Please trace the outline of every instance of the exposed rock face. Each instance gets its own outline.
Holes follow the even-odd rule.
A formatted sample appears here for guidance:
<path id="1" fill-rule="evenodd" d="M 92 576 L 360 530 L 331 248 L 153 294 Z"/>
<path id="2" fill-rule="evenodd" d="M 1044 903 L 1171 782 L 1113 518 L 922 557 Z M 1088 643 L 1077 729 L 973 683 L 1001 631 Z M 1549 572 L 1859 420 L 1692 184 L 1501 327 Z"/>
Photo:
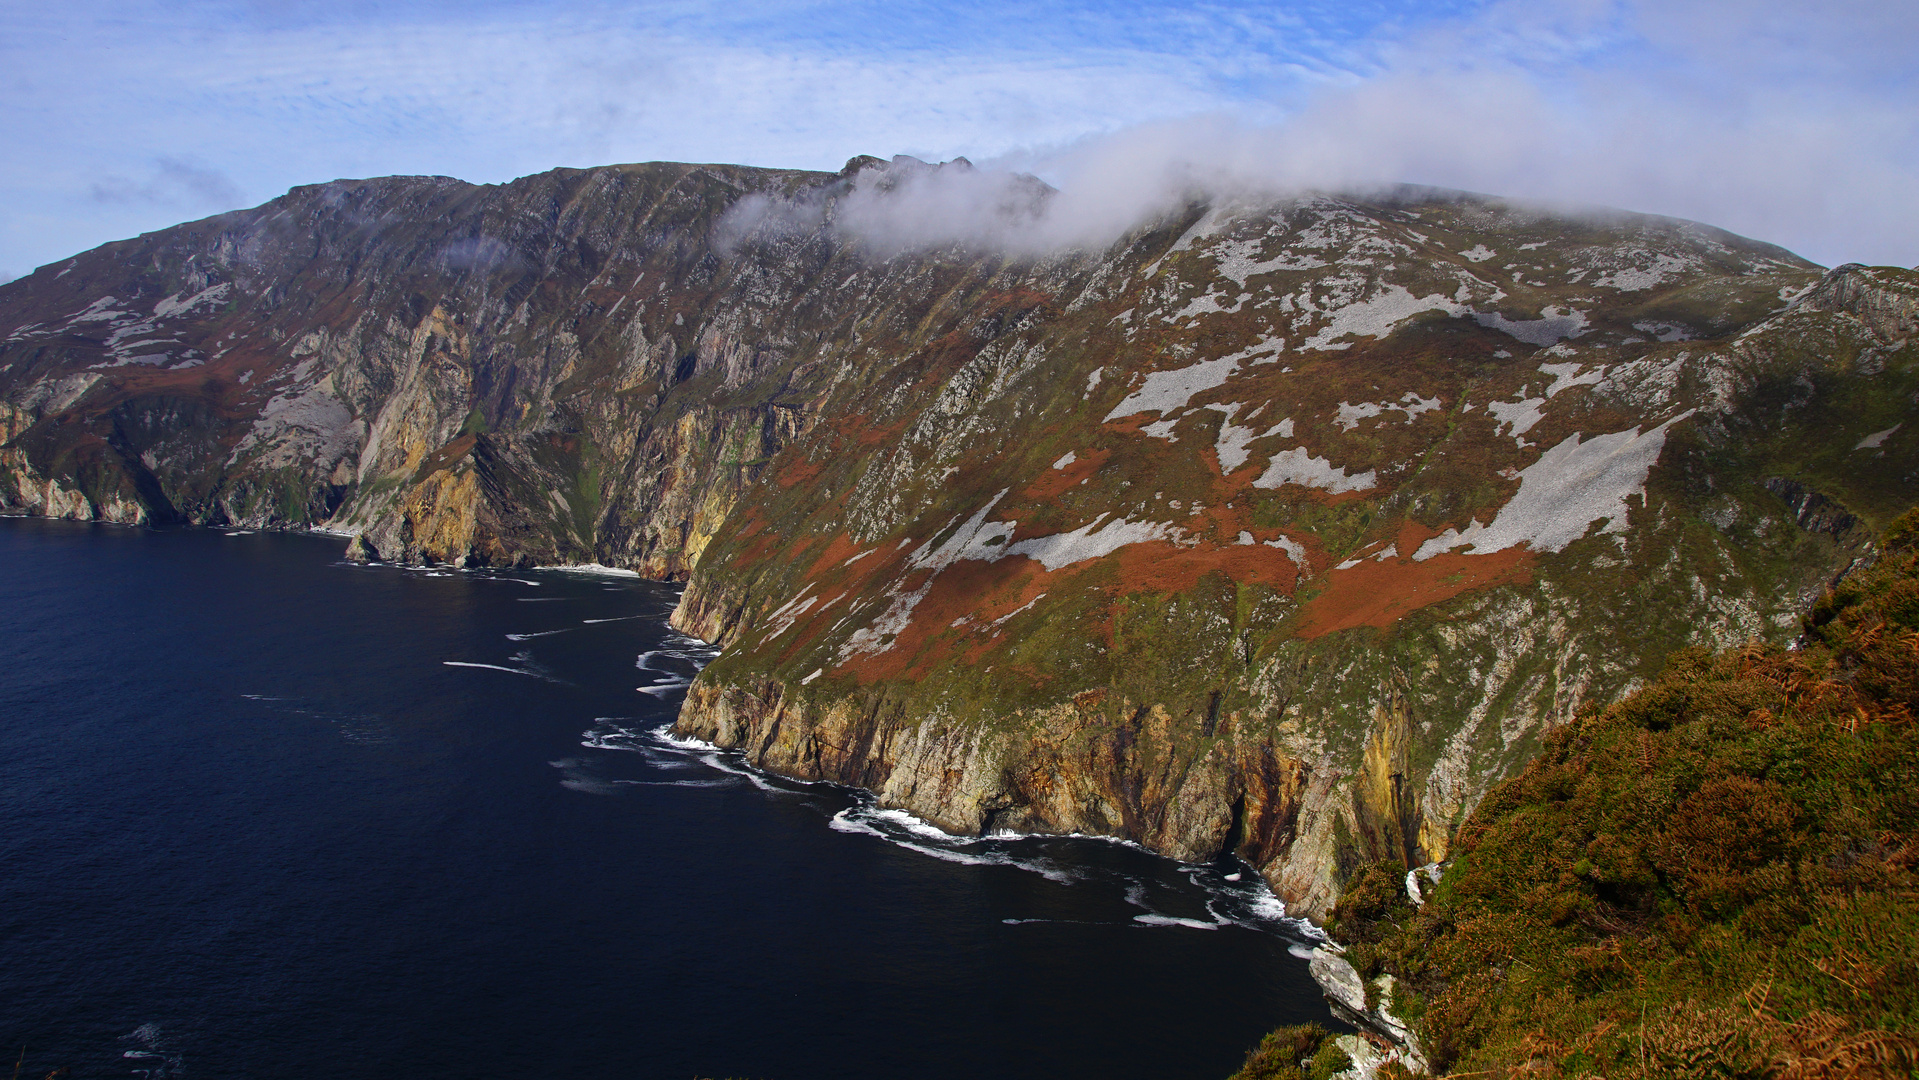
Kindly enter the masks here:
<path id="1" fill-rule="evenodd" d="M 1429 1071 L 1426 1059 L 1420 1048 L 1416 1033 L 1408 1023 L 1393 1010 L 1393 1002 L 1396 980 L 1388 973 L 1373 979 L 1370 1004 L 1367 983 L 1346 959 L 1339 946 L 1328 943 L 1314 948 L 1309 961 L 1309 971 L 1336 1012 L 1348 1022 L 1380 1034 L 1395 1044 L 1394 1056 L 1403 1061 L 1418 1075 Z"/>
<path id="2" fill-rule="evenodd" d="M 690 581 L 675 623 L 726 648 L 689 691 L 679 726 L 791 775 L 840 780 L 956 831 L 1077 831 L 1124 836 L 1183 859 L 1237 852 L 1303 914 L 1323 913 L 1351 865 L 1377 857 L 1436 862 L 1480 793 L 1525 761 L 1545 728 L 1639 683 L 1672 647 L 1793 636 L 1802 603 L 1869 550 L 1865 538 L 1919 494 L 1914 273 L 1884 267 L 1819 270 L 1781 250 L 1692 224 L 1644 217 L 1563 220 L 1482 198 L 1427 191 L 1194 206 L 1101 250 L 1033 257 L 875 247 L 835 218 L 850 191 L 885 199 L 894 166 L 865 159 L 838 175 L 670 164 L 557 172 L 494 188 L 408 177 L 298 189 L 269 205 L 107 246 L 0 288 L 0 507 L 62 516 L 332 528 L 350 533 L 355 557 L 491 565 L 596 561 Z"/>
<path id="3" fill-rule="evenodd" d="M 0 505 L 60 516 L 300 527 L 321 524 L 358 534 L 362 551 L 383 558 L 473 565 L 602 561 L 681 578 L 768 459 L 803 427 L 804 396 L 789 385 L 799 364 L 794 338 L 846 320 L 836 312 L 808 320 L 783 306 L 821 267 L 725 260 L 709 245 L 714 222 L 746 192 L 819 181 L 813 174 L 673 165 L 561 171 L 490 189 L 441 178 L 394 178 L 300 188 L 266 205 L 106 246 L 13 283 L 0 292 L 0 392 L 6 399 Z"/>

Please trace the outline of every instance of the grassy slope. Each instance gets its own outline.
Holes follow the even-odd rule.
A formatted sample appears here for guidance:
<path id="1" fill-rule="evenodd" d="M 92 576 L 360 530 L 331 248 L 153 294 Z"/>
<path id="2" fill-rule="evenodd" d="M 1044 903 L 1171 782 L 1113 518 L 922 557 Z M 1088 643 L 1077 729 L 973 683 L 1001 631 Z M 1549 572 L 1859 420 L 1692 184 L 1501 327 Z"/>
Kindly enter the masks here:
<path id="1" fill-rule="evenodd" d="M 1698 649 L 1676 653 L 1657 682 L 1603 712 L 1590 713 L 1555 732 L 1529 768 L 1488 795 L 1463 831 L 1457 859 L 1423 909 L 1404 896 L 1404 867 L 1376 864 L 1352 880 L 1332 924 L 1362 975 L 1391 972 L 1413 993 L 1402 998 L 1438 1071 L 1497 1076 L 1906 1076 L 1919 1071 L 1919 655 L 1919 510 L 1892 526 L 1879 565 L 1845 580 L 1808 618 L 1807 648 L 1796 653 L 1754 645 L 1714 655 Z"/>

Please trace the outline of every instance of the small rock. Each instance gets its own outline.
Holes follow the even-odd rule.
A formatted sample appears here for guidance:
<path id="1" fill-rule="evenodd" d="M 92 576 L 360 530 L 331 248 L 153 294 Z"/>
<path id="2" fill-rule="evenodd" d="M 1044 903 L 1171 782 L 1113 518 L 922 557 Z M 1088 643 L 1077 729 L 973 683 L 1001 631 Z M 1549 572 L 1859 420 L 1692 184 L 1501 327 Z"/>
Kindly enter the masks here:
<path id="1" fill-rule="evenodd" d="M 1328 997 L 1338 1004 L 1363 1017 L 1367 1012 L 1365 983 L 1350 963 L 1328 946 L 1323 945 L 1314 949 L 1309 964 L 1309 972 Z"/>

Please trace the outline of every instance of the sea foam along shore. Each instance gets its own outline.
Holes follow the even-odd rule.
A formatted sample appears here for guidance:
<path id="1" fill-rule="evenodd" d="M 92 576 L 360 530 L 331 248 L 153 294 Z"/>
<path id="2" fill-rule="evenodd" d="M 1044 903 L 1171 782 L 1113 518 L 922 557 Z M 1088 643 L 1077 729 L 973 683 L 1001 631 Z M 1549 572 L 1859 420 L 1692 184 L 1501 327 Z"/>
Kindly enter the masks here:
<path id="1" fill-rule="evenodd" d="M 629 569 L 608 566 L 594 562 L 590 563 L 540 566 L 528 568 L 537 570 L 639 579 L 643 579 L 643 575 Z"/>
<path id="2" fill-rule="evenodd" d="M 704 740 L 675 733 L 669 723 L 648 731 L 654 744 L 700 758 L 709 766 L 748 780 L 765 791 L 827 789 L 851 795 L 857 802 L 832 814 L 826 824 L 836 832 L 868 836 L 927 857 L 969 866 L 1005 866 L 1031 872 L 1063 885 L 1116 884 L 1128 905 L 1138 910 L 1127 925 L 1212 931 L 1229 926 L 1283 935 L 1292 941 L 1292 954 L 1305 960 L 1326 935 L 1307 920 L 1287 915 L 1284 904 L 1259 875 L 1246 868 L 1185 863 L 1166 858 L 1134 842 L 1108 836 L 1003 832 L 980 836 L 954 835 L 905 811 L 878 806 L 870 792 L 830 782 L 799 780 L 767 773 L 747 763 L 739 751 L 726 749 Z M 1064 841 L 1120 846 L 1171 864 L 1203 897 L 1202 901 L 1184 914 L 1161 910 L 1172 897 L 1152 895 L 1160 888 L 1147 880 L 1063 858 L 1058 849 L 1034 849 Z M 1047 922 L 1043 919 L 1008 919 L 1009 923 Z"/>

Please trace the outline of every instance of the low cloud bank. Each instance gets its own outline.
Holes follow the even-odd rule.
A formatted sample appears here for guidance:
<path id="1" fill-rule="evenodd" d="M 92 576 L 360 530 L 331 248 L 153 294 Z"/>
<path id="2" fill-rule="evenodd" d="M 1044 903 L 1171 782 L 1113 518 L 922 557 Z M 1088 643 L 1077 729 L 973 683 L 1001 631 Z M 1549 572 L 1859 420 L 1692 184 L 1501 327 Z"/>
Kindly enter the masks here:
<path id="1" fill-rule="evenodd" d="M 979 176 L 944 169 L 894 189 L 904 213 L 849 203 L 847 221 L 878 250 L 966 240 L 1021 252 L 1101 244 L 1195 193 L 1271 192 L 1411 183 L 1486 192 L 1535 203 L 1610 207 L 1690 218 L 1789 247 L 1819 262 L 1919 263 L 1918 3 L 1883 0 L 1465 0 L 1358 5 L 1218 4 L 1178 0 L 1127 11 L 1024 4 L 622 6 L 563 0 L 547 5 L 307 5 L 294 17 L 270 4 L 243 18 L 213 0 L 82 0 L 49 7 L 0 42 L 19 100 L 0 120 L 15 168 L 0 178 L 0 265 L 22 268 L 119 236 L 243 204 L 244 196 L 342 176 L 442 173 L 489 183 L 561 165 L 668 159 L 830 169 L 858 150 L 971 157 Z M 799 223 L 822 208 L 765 206 L 733 223 Z M 1034 174 L 1058 192 L 1039 199 L 1017 173 Z"/>
<path id="2" fill-rule="evenodd" d="M 1469 16 L 1383 45 L 1375 63 L 1255 117 L 1246 107 L 1127 126 L 1066 142 L 994 154 L 973 167 L 875 169 L 857 179 L 834 224 L 881 252 L 958 243 L 1023 254 L 1099 247 L 1195 198 L 1264 199 L 1310 190 L 1363 191 L 1407 183 L 1482 192 L 1566 211 L 1616 209 L 1692 219 L 1788 247 L 1827 265 L 1848 260 L 1912 266 L 1919 258 L 1919 83 L 1897 43 L 1919 36 L 1919 7 L 1861 2 L 1813 16 L 1782 3 L 1684 0 L 1657 8 L 1614 0 L 1600 3 L 1488 3 Z"/>

